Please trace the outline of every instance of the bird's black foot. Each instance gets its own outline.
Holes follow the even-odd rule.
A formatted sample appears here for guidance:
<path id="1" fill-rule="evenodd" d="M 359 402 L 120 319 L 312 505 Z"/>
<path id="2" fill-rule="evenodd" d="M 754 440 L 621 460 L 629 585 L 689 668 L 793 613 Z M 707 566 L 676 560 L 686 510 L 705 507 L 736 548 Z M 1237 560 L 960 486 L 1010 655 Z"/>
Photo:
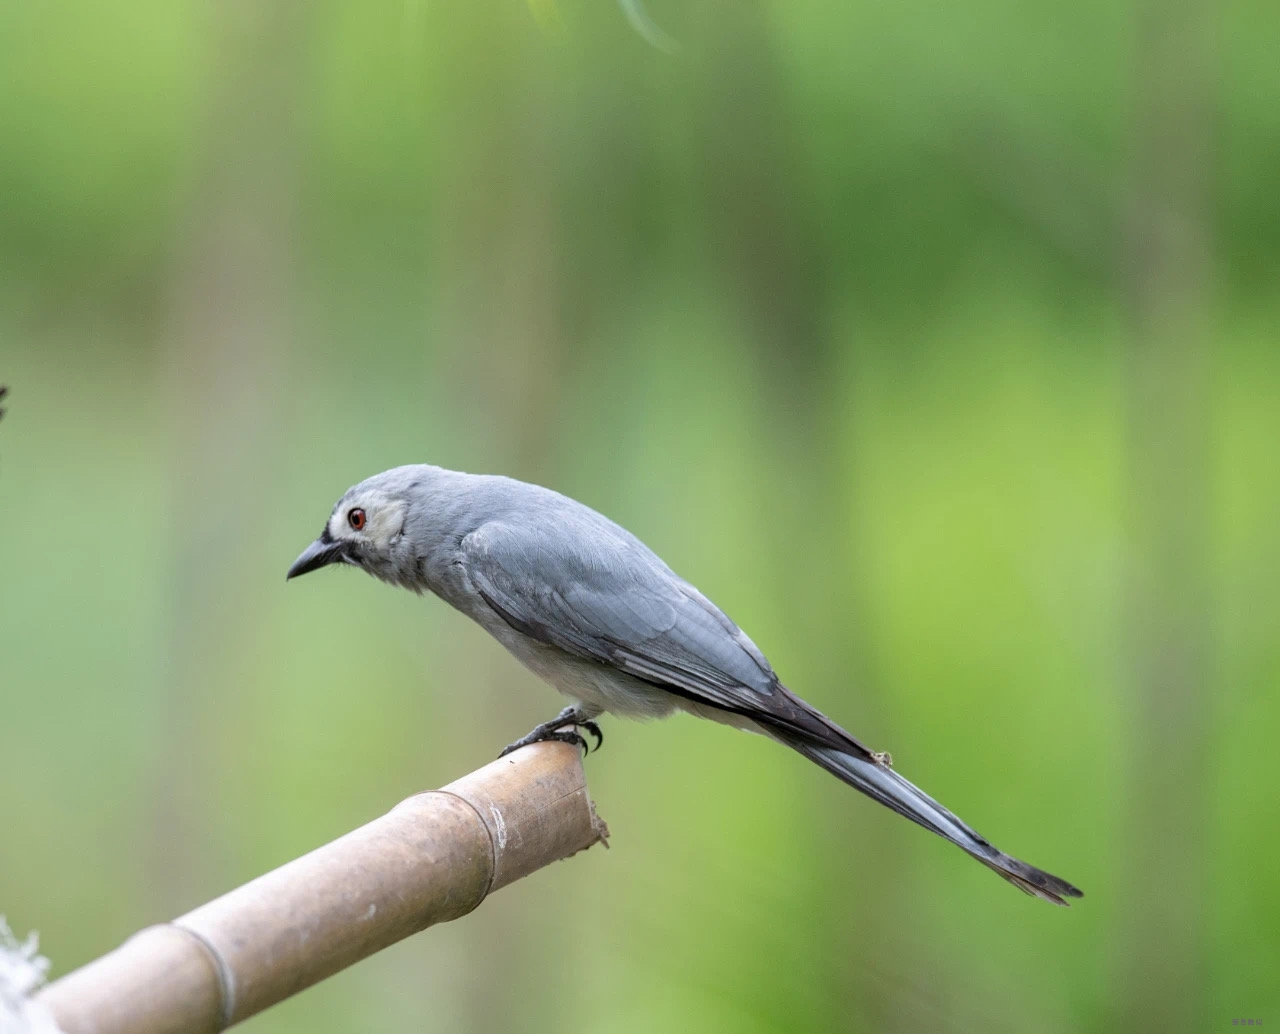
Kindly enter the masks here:
<path id="1" fill-rule="evenodd" d="M 578 727 L 584 729 L 594 737 L 595 741 L 595 746 L 589 750 L 598 750 L 602 744 L 603 740 L 603 734 L 599 726 L 594 720 L 588 718 L 584 718 L 576 723 Z"/>
<path id="2" fill-rule="evenodd" d="M 573 706 L 566 708 L 555 718 L 536 727 L 529 733 L 505 747 L 498 757 L 503 757 L 519 748 L 535 743 L 551 740 L 570 743 L 580 747 L 586 753 L 590 753 L 590 748 L 578 729 L 584 729 L 595 738 L 595 749 L 598 750 L 603 740 L 603 735 L 597 723 L 591 719 L 585 711 Z M 575 728 L 566 730 L 563 726 L 574 726 Z"/>

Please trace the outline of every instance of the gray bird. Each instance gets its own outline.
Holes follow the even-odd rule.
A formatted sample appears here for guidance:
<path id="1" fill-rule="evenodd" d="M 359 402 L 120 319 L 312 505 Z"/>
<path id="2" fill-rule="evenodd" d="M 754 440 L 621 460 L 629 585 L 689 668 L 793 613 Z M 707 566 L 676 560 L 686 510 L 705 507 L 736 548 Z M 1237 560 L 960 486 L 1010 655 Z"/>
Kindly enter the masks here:
<path id="1" fill-rule="evenodd" d="M 603 740 L 595 719 L 604 713 L 641 718 L 659 718 L 678 710 L 767 736 L 791 748 L 861 792 L 955 844 L 1026 893 L 1060 905 L 1083 894 L 1068 882 L 1000 852 L 968 825 L 893 770 L 889 755 L 871 750 L 786 688 L 758 647 L 723 612 L 629 532 L 588 507 L 554 491 L 501 476 L 469 475 L 426 464 L 389 469 L 350 488 L 336 504 L 320 537 L 305 549 L 287 573 L 290 579 L 337 562 L 355 566 L 384 581 L 420 593 L 430 591 L 480 624 L 523 664 L 570 699 L 573 703 L 502 752 L 552 738 L 587 747 L 578 727 Z"/>

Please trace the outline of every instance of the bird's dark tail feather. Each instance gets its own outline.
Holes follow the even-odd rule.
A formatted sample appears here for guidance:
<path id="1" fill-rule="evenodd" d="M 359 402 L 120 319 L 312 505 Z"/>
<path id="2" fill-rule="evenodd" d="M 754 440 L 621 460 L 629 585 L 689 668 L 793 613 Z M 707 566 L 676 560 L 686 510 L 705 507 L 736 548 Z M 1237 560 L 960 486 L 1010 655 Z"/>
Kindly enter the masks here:
<path id="1" fill-rule="evenodd" d="M 952 813 L 886 765 L 875 760 L 840 751 L 772 730 L 771 734 L 843 781 L 898 813 L 955 844 L 1027 894 L 1065 907 L 1068 903 L 1064 898 L 1081 898 L 1083 893 L 1068 882 L 1003 853 L 995 848 L 979 834 Z"/>

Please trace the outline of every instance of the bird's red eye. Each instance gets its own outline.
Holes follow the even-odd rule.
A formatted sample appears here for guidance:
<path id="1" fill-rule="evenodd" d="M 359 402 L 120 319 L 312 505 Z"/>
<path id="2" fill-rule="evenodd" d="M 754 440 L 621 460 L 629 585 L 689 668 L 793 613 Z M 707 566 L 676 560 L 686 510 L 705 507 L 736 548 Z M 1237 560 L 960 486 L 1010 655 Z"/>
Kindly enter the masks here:
<path id="1" fill-rule="evenodd" d="M 366 514 L 363 509 L 357 508 L 351 510 L 348 514 L 348 522 L 351 528 L 358 531 L 362 530 L 365 526 L 366 522 Z"/>

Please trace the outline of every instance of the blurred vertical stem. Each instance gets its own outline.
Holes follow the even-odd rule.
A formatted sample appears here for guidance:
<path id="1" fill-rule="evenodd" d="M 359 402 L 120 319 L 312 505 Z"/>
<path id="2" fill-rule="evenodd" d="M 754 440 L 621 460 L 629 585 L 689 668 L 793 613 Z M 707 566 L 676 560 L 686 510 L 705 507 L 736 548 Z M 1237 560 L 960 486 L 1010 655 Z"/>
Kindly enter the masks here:
<path id="1" fill-rule="evenodd" d="M 189 884 L 212 853 L 187 816 L 219 813 L 199 782 L 209 763 L 192 747 L 219 743 L 218 718 L 225 693 L 235 693 L 235 632 L 251 633 L 242 616 L 240 571 L 254 563 L 260 528 L 254 509 L 267 503 L 274 442 L 287 415 L 280 410 L 287 337 L 297 160 L 295 135 L 297 75 L 308 7 L 292 2 L 262 5 L 249 0 L 215 0 L 196 9 L 206 31 L 205 76 L 197 114 L 194 161 L 172 288 L 172 323 L 164 366 L 166 397 L 176 400 L 166 425 L 174 429 L 169 472 L 173 529 L 167 656 L 161 682 L 164 705 L 159 732 L 148 875 L 154 905 L 162 911 L 179 910 L 193 898 Z"/>
<path id="2" fill-rule="evenodd" d="M 474 451 L 493 457 L 505 453 L 512 472 L 532 480 L 547 479 L 555 447 L 556 416 L 561 410 L 566 357 L 564 348 L 562 254 L 553 172 L 557 156 L 556 115 L 548 85 L 551 59 L 538 39 L 497 10 L 480 5 L 450 25 L 458 35 L 453 49 L 464 58 L 436 70 L 442 115 L 429 128 L 439 139 L 439 194 L 452 200 L 435 214 L 433 249 L 449 276 L 436 304 L 440 340 L 447 353 L 444 373 L 459 399 L 458 423 L 493 429 L 493 438 Z M 494 54 L 493 73 L 477 77 L 470 54 Z"/>
<path id="3" fill-rule="evenodd" d="M 763 471 L 760 505 L 770 516 L 769 527 L 799 529 L 822 549 L 826 564 L 809 555 L 797 572 L 795 556 L 781 549 L 769 569 L 777 598 L 793 599 L 800 576 L 811 604 L 799 607 L 785 634 L 802 654 L 840 666 L 841 684 L 821 686 L 792 683 L 812 701 L 831 699 L 836 713 L 871 737 L 888 736 L 888 720 L 876 686 L 864 632 L 869 608 L 859 571 L 864 559 L 858 534 L 863 513 L 846 477 L 858 445 L 847 410 L 860 366 L 847 373 L 833 349 L 831 324 L 833 295 L 831 239 L 804 203 L 806 179 L 766 5 L 758 0 L 719 0 L 700 9 L 700 38 L 704 41 L 701 125 L 703 188 L 710 244 L 733 300 L 745 358 L 750 347 L 762 389 L 758 440 L 751 445 Z M 895 892 L 901 839 L 879 841 L 874 852 L 862 850 L 863 814 L 844 786 L 811 778 L 805 800 L 813 827 L 825 829 L 821 856 L 825 878 L 812 881 L 815 888 L 835 885 L 847 877 L 850 858 L 857 858 L 857 883 L 879 889 L 858 901 L 856 919 L 821 908 L 831 922 L 813 937 L 824 937 L 832 992 L 826 1000 L 782 1001 L 778 987 L 761 986 L 755 1009 L 785 1011 L 797 1025 L 823 1029 L 859 1024 L 886 1032 L 919 1023 L 914 1000 L 903 1008 L 892 1000 L 881 974 L 868 972 L 866 945 L 874 945 L 877 957 L 900 957 L 906 950 L 904 903 Z M 834 806 L 841 819 L 833 827 L 828 820 Z"/>
<path id="4" fill-rule="evenodd" d="M 1132 325 L 1128 375 L 1131 542 L 1129 657 L 1132 692 L 1128 807 L 1123 837 L 1129 848 L 1119 890 L 1122 921 L 1115 978 L 1120 1011 L 1113 1029 L 1173 1032 L 1205 1029 L 1206 864 L 1212 737 L 1208 545 L 1210 361 L 1206 312 L 1211 263 L 1209 161 L 1211 140 L 1213 5 L 1209 0 L 1140 0 L 1137 9 L 1131 202 L 1125 243 L 1124 294 Z"/>

